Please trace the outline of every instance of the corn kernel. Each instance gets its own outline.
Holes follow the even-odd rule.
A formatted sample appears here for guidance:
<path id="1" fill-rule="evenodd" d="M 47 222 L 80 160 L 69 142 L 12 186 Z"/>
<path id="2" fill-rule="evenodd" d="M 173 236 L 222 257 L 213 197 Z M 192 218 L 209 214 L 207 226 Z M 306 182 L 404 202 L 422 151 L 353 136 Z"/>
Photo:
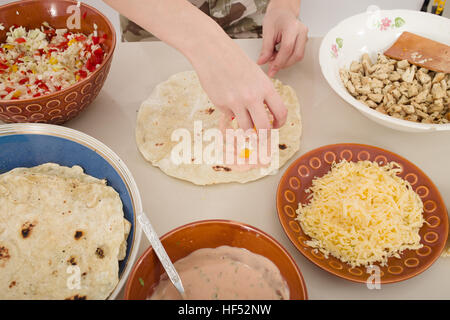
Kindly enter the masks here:
<path id="1" fill-rule="evenodd" d="M 13 64 L 10 68 L 11 72 L 15 72 L 14 73 L 18 71 L 18 66 L 14 64 L 14 66 Z"/>
<path id="2" fill-rule="evenodd" d="M 14 92 L 13 97 L 17 98 L 21 96 L 21 92 L 22 91 L 18 90 Z"/>
<path id="3" fill-rule="evenodd" d="M 68 42 L 68 46 L 70 46 L 76 42 L 78 41 L 75 39 L 73 39 Z"/>
<path id="4" fill-rule="evenodd" d="M 49 63 L 53 65 L 57 64 L 58 62 L 58 60 L 56 58 L 52 57 L 49 59 Z"/>
<path id="5" fill-rule="evenodd" d="M 247 148 L 246 148 L 242 150 L 240 154 L 240 158 L 249 158 L 251 153 L 251 150 Z"/>
<path id="6" fill-rule="evenodd" d="M 3 47 L 7 49 L 14 49 L 14 45 L 7 44 L 6 43 Z"/>

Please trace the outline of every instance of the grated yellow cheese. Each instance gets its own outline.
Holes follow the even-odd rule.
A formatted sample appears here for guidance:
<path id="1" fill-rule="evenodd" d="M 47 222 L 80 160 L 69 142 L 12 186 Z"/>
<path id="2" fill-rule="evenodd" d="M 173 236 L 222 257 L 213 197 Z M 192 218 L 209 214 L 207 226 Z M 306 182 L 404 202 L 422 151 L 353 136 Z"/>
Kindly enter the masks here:
<path id="1" fill-rule="evenodd" d="M 319 249 L 327 258 L 331 255 L 353 266 L 366 266 L 378 262 L 385 266 L 389 257 L 398 257 L 403 250 L 421 248 L 419 230 L 424 223 L 423 214 L 423 204 L 420 198 L 413 190 L 410 184 L 397 175 L 401 170 L 395 162 L 380 167 L 377 163 L 368 161 L 348 162 L 344 160 L 337 164 L 333 164 L 332 169 L 324 176 L 313 180 L 311 188 L 308 189 L 310 202 L 305 205 L 300 204 L 297 213 L 297 218 L 304 232 L 313 239 L 306 242 L 311 247 Z"/>

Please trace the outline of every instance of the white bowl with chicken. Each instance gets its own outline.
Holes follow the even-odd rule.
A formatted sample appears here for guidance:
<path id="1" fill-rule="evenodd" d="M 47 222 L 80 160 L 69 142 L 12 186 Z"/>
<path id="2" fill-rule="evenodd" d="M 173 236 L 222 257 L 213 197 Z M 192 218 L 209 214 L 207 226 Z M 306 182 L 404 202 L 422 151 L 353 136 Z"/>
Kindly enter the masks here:
<path id="1" fill-rule="evenodd" d="M 450 19 L 428 13 L 406 10 L 378 10 L 370 7 L 366 12 L 345 19 L 327 33 L 321 44 L 319 56 L 322 73 L 335 92 L 342 98 L 368 118 L 384 126 L 401 131 L 418 132 L 450 131 L 450 75 L 433 72 L 410 64 L 406 61 L 395 61 L 381 54 L 391 46 L 402 33 L 406 31 L 449 45 L 450 41 Z"/>

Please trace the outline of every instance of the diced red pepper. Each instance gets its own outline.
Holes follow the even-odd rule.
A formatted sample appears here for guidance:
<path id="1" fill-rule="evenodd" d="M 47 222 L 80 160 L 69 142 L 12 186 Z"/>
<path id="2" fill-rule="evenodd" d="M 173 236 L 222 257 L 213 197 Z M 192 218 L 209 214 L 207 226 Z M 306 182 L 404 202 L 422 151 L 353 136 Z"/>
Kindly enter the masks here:
<path id="1" fill-rule="evenodd" d="M 88 60 L 86 64 L 86 68 L 91 72 L 95 71 L 96 67 L 96 63 L 95 65 L 92 59 L 92 57 L 89 59 Z"/>
<path id="2" fill-rule="evenodd" d="M 95 50 L 93 55 L 89 58 L 86 64 L 86 68 L 91 72 L 95 71 L 97 65 L 102 63 L 103 61 L 103 51 L 100 49 L 96 49 L 98 50 Z"/>
<path id="3" fill-rule="evenodd" d="M 23 85 L 29 81 L 29 78 L 27 77 L 22 79 L 18 82 L 20 83 L 18 84 Z"/>
<path id="4" fill-rule="evenodd" d="M 41 93 L 36 93 L 32 96 L 34 97 L 38 97 L 41 96 Z"/>
<path id="5" fill-rule="evenodd" d="M 47 91 L 49 90 L 48 86 L 44 83 L 40 83 L 38 86 L 38 88 L 39 88 L 43 90 Z"/>
<path id="6" fill-rule="evenodd" d="M 55 30 L 51 29 L 47 29 L 49 30 L 44 30 L 45 35 L 46 33 L 46 38 L 48 42 L 52 42 L 51 41 L 56 34 Z"/>
<path id="7" fill-rule="evenodd" d="M 38 88 L 42 89 L 43 90 L 48 91 L 49 89 L 47 85 L 41 80 L 37 79 L 39 80 L 36 80 L 34 84 L 38 86 Z"/>
<path id="8" fill-rule="evenodd" d="M 93 36 L 92 39 L 94 45 L 95 45 L 99 44 L 100 40 L 101 39 L 97 36 Z"/>
<path id="9" fill-rule="evenodd" d="M 6 87 L 5 90 L 8 94 L 14 91 L 14 89 L 9 87 Z"/>
<path id="10" fill-rule="evenodd" d="M 6 97 L 6 95 L 0 95 L 1 100 L 2 99 Z"/>
<path id="11" fill-rule="evenodd" d="M 62 87 L 63 86 L 55 86 L 56 91 L 60 91 Z"/>
<path id="12" fill-rule="evenodd" d="M 0 69 L 4 69 L 5 70 L 9 68 L 7 65 L 0 62 Z"/>
<path id="13" fill-rule="evenodd" d="M 87 72 L 83 70 L 79 70 L 78 73 L 81 78 L 86 78 L 87 76 Z"/>
<path id="14" fill-rule="evenodd" d="M 87 43 L 85 45 L 85 51 L 90 52 L 92 52 L 92 45 Z"/>
<path id="15" fill-rule="evenodd" d="M 64 41 L 62 42 L 56 46 L 58 47 L 56 48 L 63 50 L 61 51 L 65 51 L 68 47 L 68 41 Z"/>
<path id="16" fill-rule="evenodd" d="M 75 37 L 76 41 L 81 41 L 79 42 L 86 40 L 86 37 L 84 35 L 80 35 L 80 36 Z"/>
<path id="17" fill-rule="evenodd" d="M 99 57 L 103 57 L 104 52 L 103 52 L 102 48 L 99 48 L 97 49 L 93 52 L 95 56 Z"/>
<path id="18" fill-rule="evenodd" d="M 22 37 L 21 38 L 17 38 L 15 41 L 18 43 L 22 43 L 26 42 L 26 39 Z"/>
<path id="19" fill-rule="evenodd" d="M 67 40 L 68 38 L 71 34 L 71 32 L 67 32 L 63 35 Z"/>

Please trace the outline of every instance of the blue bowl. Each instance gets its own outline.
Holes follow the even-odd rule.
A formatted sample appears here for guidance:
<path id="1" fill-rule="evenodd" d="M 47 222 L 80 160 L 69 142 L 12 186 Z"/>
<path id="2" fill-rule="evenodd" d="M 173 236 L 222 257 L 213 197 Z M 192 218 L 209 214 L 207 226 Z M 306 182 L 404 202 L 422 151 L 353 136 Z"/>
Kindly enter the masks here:
<path id="1" fill-rule="evenodd" d="M 137 228 L 136 217 L 137 213 L 142 211 L 142 203 L 137 187 L 131 174 L 122 161 L 116 154 L 103 144 L 89 136 L 75 130 L 46 124 L 13 124 L 0 126 L 0 174 L 7 172 L 18 167 L 32 167 L 51 162 L 64 166 L 71 167 L 75 165 L 82 167 L 85 173 L 99 179 L 106 179 L 108 185 L 115 189 L 119 194 L 123 204 L 124 216 L 131 224 L 131 230 L 127 240 L 127 249 L 126 258 L 119 262 L 119 283 L 109 298 L 115 298 L 125 282 L 136 256 L 141 236 L 141 229 Z"/>

